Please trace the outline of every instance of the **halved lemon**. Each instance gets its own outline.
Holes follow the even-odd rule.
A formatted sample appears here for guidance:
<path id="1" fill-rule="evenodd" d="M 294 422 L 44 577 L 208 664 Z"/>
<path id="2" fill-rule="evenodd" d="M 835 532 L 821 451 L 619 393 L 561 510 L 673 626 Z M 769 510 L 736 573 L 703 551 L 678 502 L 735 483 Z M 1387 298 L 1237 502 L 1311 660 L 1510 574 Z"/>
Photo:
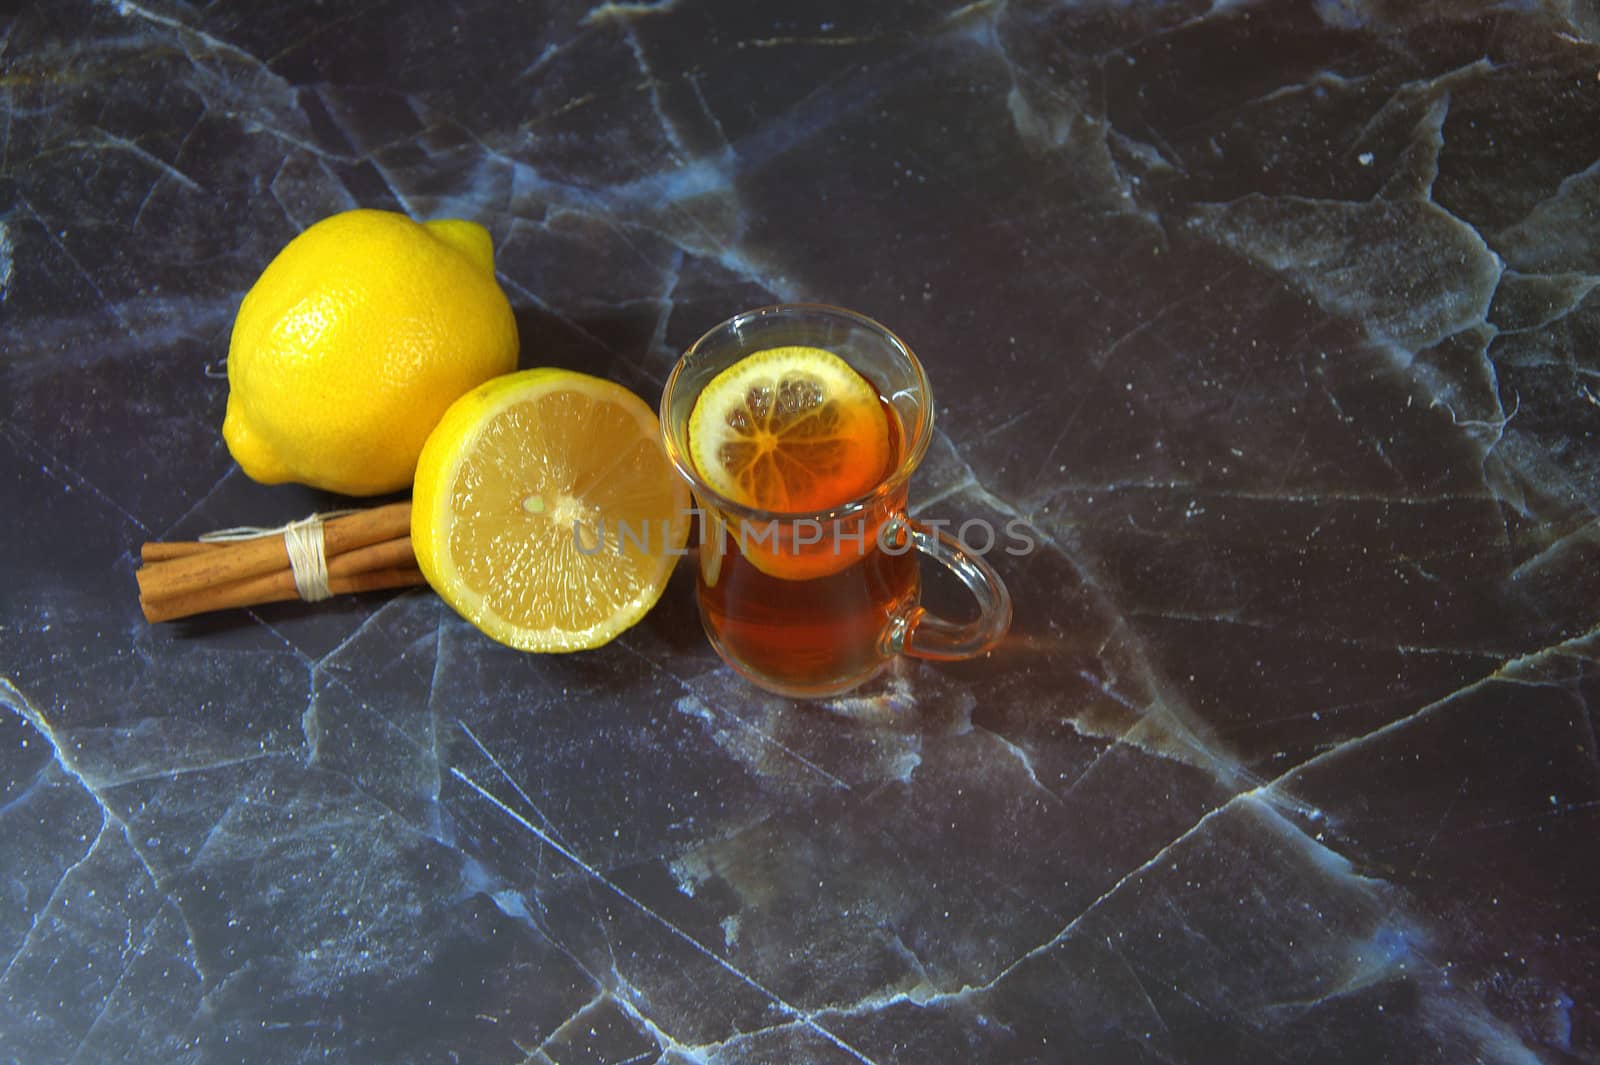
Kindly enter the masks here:
<path id="1" fill-rule="evenodd" d="M 837 355 L 815 347 L 791 346 L 761 350 L 744 358 L 712 378 L 699 395 L 689 417 L 690 456 L 703 479 L 719 493 L 739 503 L 772 512 L 793 514 L 821 511 L 846 503 L 870 491 L 884 476 L 891 452 L 887 419 L 874 386 Z"/>
<path id="2" fill-rule="evenodd" d="M 685 545 L 691 515 L 688 492 L 663 451 L 656 416 L 642 400 L 618 384 L 570 371 L 538 368 L 498 377 L 462 396 L 446 412 L 423 446 L 413 490 L 412 539 L 419 566 L 430 585 L 453 609 L 497 641 L 525 651 L 550 652 L 588 649 L 604 644 L 643 618 L 660 596 Z"/>

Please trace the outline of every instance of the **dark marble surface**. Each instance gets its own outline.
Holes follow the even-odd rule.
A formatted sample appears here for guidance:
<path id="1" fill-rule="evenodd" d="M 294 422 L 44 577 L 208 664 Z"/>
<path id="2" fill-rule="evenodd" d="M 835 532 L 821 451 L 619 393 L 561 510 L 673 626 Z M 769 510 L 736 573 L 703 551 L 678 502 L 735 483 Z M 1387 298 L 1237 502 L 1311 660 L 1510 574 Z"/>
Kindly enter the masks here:
<path id="1" fill-rule="evenodd" d="M 1600 1061 L 1600 635 L 1600 16 L 1590 2 L 772 3 L 185 2 L 57 0 L 5 11 L 0 31 L 0 915 L 0 1061 L 706 1063 Z M 951 666 L 908 664 L 860 695 L 807 706 L 757 694 L 722 668 L 701 639 L 684 571 L 647 621 L 604 650 L 564 657 L 526 657 L 489 642 L 422 591 L 265 608 L 153 629 L 140 619 L 132 576 L 140 541 L 293 518 L 337 500 L 244 479 L 220 441 L 227 335 L 239 298 L 280 245 L 318 217 L 359 205 L 484 221 L 523 332 L 523 363 L 584 367 L 654 398 L 681 347 L 731 312 L 783 299 L 835 301 L 881 318 L 919 350 L 938 390 L 942 432 L 915 488 L 925 516 L 1028 521 L 1040 549 L 996 560 L 1017 597 L 1014 633 L 989 659 Z"/>

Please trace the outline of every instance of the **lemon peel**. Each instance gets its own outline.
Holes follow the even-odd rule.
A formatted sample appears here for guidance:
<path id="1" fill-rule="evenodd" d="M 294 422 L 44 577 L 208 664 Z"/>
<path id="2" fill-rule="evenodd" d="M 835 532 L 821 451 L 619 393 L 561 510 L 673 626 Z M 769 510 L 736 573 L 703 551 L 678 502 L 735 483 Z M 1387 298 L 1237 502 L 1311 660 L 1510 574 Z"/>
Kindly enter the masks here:
<path id="1" fill-rule="evenodd" d="M 418 223 L 393 211 L 355 210 L 328 217 L 301 232 L 272 260 L 244 298 L 234 324 L 228 356 L 229 393 L 222 436 L 244 473 L 262 483 L 298 482 L 342 494 L 365 496 L 397 491 L 410 485 L 422 444 L 450 402 L 479 383 L 515 369 L 519 343 L 512 310 L 494 276 L 492 239 L 482 225 L 458 219 Z"/>

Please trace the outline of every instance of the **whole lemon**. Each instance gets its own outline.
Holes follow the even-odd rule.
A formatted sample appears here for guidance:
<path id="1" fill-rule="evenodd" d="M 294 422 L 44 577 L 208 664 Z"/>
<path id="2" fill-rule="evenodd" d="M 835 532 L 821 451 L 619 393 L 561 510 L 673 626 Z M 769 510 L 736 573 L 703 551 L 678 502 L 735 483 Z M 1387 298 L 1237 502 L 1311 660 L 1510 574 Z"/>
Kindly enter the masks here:
<path id="1" fill-rule="evenodd" d="M 409 487 L 426 438 L 452 401 L 483 382 L 516 369 L 519 342 L 512 310 L 494 275 L 492 240 L 483 226 L 458 219 L 418 223 L 398 213 L 355 209 L 323 220 L 303 231 L 278 254 L 244 298 L 234 324 L 228 356 L 229 398 L 222 432 L 231 454 L 250 478 L 266 483 L 296 482 L 348 495 L 375 495 Z"/>

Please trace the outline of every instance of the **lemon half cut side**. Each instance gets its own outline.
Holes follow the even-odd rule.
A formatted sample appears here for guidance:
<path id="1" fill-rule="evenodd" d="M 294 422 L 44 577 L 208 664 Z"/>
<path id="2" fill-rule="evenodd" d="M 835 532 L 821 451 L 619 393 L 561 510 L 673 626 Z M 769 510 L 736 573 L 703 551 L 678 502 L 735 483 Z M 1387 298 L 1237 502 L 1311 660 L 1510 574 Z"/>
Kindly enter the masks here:
<path id="1" fill-rule="evenodd" d="M 446 412 L 421 451 L 413 492 L 412 537 L 418 564 L 430 585 L 452 608 L 493 639 L 520 650 L 544 653 L 600 647 L 639 621 L 659 599 L 687 539 L 691 515 L 688 490 L 664 453 L 656 416 L 640 398 L 618 384 L 571 371 L 538 368 L 496 378 L 462 396 Z"/>

